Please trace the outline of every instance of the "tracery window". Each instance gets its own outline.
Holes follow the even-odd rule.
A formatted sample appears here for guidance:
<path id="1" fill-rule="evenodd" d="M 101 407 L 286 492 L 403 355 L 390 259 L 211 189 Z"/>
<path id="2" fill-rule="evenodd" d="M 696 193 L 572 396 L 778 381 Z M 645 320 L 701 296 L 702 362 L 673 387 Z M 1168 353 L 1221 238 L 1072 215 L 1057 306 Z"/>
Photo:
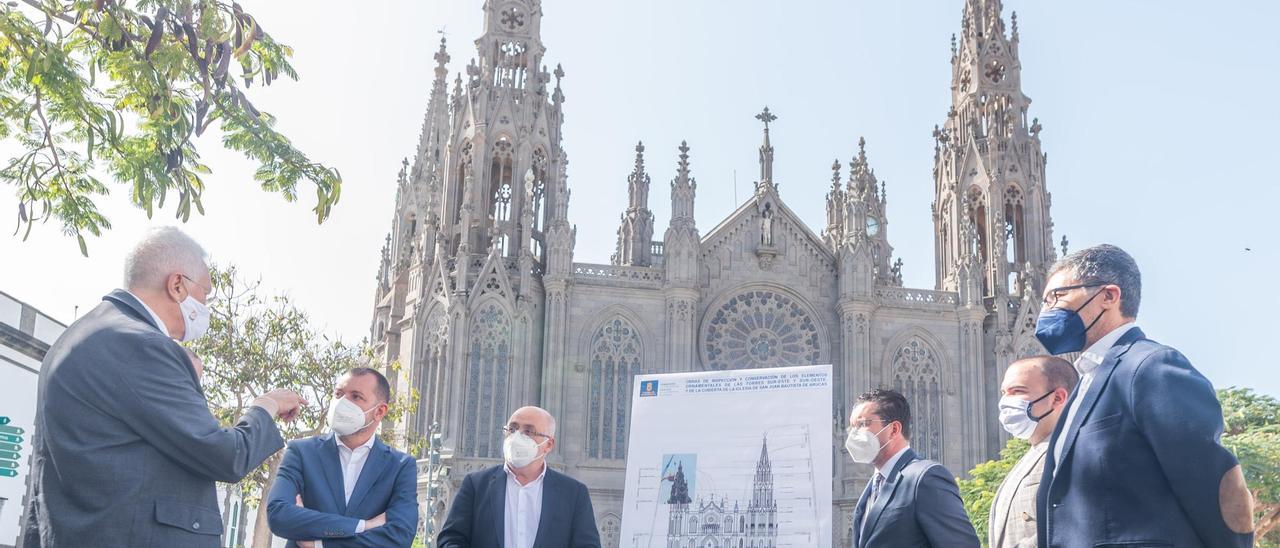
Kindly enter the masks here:
<path id="1" fill-rule="evenodd" d="M 642 348 L 640 339 L 633 325 L 619 316 L 604 323 L 593 335 L 591 346 L 590 402 L 588 452 L 592 458 L 624 459 L 626 455 L 626 432 L 628 405 L 632 378 L 639 373 L 642 361 Z"/>

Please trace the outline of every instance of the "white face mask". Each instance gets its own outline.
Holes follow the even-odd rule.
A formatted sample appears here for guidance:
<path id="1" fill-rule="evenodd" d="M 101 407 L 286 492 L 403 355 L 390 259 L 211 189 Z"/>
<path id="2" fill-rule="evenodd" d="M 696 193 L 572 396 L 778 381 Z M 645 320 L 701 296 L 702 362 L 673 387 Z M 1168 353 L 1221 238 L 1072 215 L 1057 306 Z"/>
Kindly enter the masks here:
<path id="1" fill-rule="evenodd" d="M 1032 401 L 1025 400 L 1018 396 L 1011 395 L 1002 397 L 998 405 L 999 411 L 999 421 L 1004 429 L 1011 435 L 1020 439 L 1027 440 L 1032 436 L 1040 420 L 1052 413 L 1052 409 L 1039 417 L 1032 415 L 1031 406 L 1054 393 L 1050 392 Z"/>
<path id="2" fill-rule="evenodd" d="M 520 430 L 507 436 L 504 441 L 503 448 L 504 459 L 511 468 L 524 468 L 543 456 L 539 454 L 539 448 L 542 444 L 536 442 Z"/>
<path id="3" fill-rule="evenodd" d="M 364 416 L 375 408 L 365 411 L 353 402 L 345 398 L 337 398 L 331 404 L 328 415 L 328 422 L 331 429 L 340 436 L 349 436 L 358 432 L 373 423 L 373 419 L 365 423 Z"/>
<path id="4" fill-rule="evenodd" d="M 207 333 L 210 323 L 210 309 L 204 304 L 199 302 L 189 294 L 179 305 L 184 325 L 184 334 L 181 342 L 189 342 L 198 339 Z"/>
<path id="5" fill-rule="evenodd" d="M 854 462 L 866 464 L 872 463 L 883 447 L 876 436 L 889 426 L 886 424 L 881 430 L 873 434 L 865 427 L 855 429 L 849 432 L 845 442 L 846 449 Z"/>

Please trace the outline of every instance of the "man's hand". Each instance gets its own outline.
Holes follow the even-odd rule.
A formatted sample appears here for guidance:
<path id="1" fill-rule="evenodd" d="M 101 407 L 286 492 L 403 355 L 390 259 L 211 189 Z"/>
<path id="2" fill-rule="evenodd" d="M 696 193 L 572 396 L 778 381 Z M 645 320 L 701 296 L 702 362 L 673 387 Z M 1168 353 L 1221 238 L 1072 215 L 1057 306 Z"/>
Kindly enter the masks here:
<path id="1" fill-rule="evenodd" d="M 290 422 L 297 418 L 300 407 L 308 403 L 303 398 L 291 390 L 285 389 L 275 389 L 254 400 L 253 404 L 261 406 L 275 417 L 285 421 Z"/>
<path id="2" fill-rule="evenodd" d="M 386 516 L 385 512 L 372 518 L 365 520 L 365 531 L 368 531 L 373 528 L 379 527 L 385 525 L 386 520 Z"/>

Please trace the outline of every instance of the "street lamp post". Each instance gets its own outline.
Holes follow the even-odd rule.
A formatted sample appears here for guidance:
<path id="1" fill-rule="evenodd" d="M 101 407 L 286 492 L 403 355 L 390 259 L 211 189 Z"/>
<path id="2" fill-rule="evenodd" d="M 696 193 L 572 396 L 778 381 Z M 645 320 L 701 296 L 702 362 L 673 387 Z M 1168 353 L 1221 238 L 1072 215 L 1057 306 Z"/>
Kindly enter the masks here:
<path id="1" fill-rule="evenodd" d="M 442 439 L 441 428 L 438 422 L 434 422 L 429 429 L 429 445 L 426 458 L 427 464 L 425 474 L 427 481 L 427 486 L 425 502 L 421 523 L 421 534 L 426 548 L 436 548 L 436 530 L 437 504 L 443 497 L 443 483 L 448 474 L 448 467 L 442 464 Z"/>

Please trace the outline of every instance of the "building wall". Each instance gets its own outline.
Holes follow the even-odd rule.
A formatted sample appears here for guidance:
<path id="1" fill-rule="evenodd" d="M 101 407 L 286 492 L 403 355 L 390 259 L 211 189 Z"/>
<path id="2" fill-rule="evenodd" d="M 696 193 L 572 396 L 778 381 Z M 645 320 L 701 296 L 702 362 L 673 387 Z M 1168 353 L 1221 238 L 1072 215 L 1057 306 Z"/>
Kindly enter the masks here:
<path id="1" fill-rule="evenodd" d="M 16 546 L 23 510 L 29 469 L 30 437 L 34 429 L 39 371 L 44 354 L 67 327 L 47 315 L 7 294 L 0 292 L 0 385 L 5 387 L 5 398 L 0 407 L 0 415 L 9 417 L 11 426 L 23 428 L 22 459 L 17 469 L 17 477 L 0 477 L 0 496 L 6 499 L 0 510 L 0 546 Z"/>

